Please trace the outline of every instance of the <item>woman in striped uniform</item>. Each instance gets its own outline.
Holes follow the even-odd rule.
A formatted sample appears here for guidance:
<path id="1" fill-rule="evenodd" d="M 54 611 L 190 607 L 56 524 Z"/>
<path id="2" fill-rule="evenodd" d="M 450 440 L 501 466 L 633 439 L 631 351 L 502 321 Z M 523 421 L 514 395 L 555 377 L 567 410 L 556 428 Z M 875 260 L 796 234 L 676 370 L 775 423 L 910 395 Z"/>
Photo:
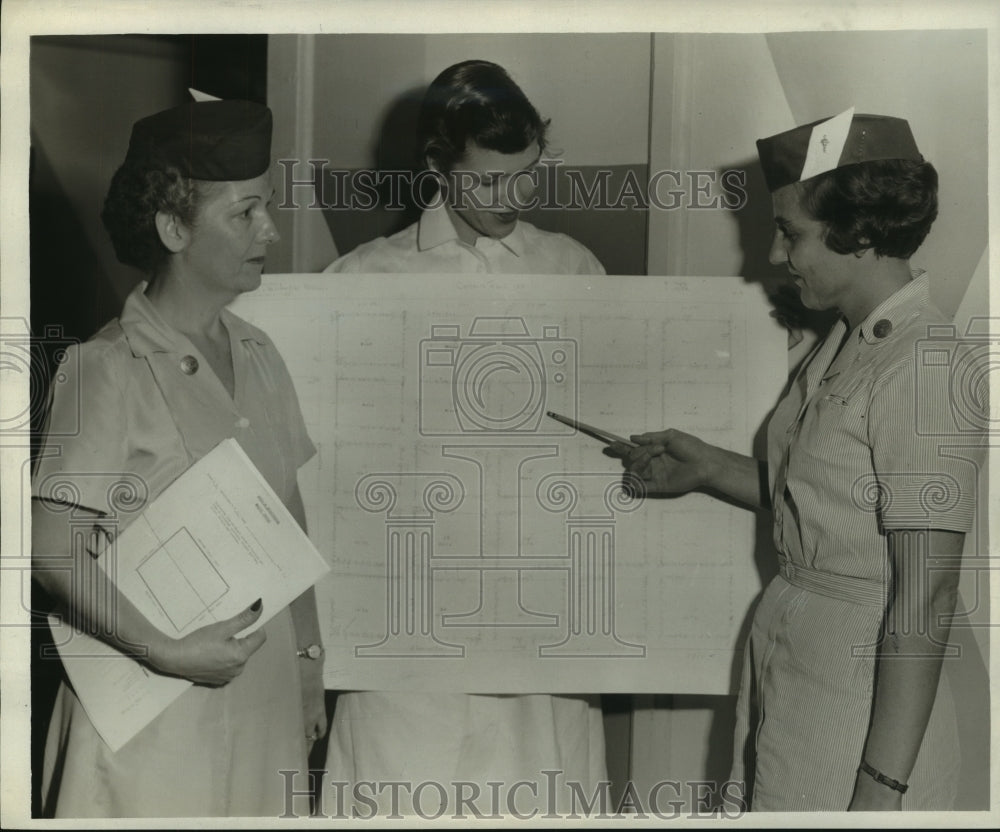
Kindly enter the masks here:
<path id="1" fill-rule="evenodd" d="M 977 433 L 957 424 L 948 363 L 962 353 L 953 337 L 939 338 L 949 320 L 929 302 L 929 275 L 912 270 L 908 260 L 925 238 L 937 212 L 937 173 L 918 151 L 908 124 L 900 119 L 849 112 L 759 141 L 758 150 L 773 202 L 775 229 L 769 260 L 787 266 L 806 308 L 839 311 L 840 320 L 806 360 L 770 419 L 766 461 L 714 447 L 675 429 L 632 437 L 637 447 L 616 447 L 627 469 L 644 480 L 650 493 L 679 494 L 701 487 L 772 511 L 780 572 L 763 592 L 748 639 L 739 702 L 733 778 L 744 781 L 750 810 L 945 809 L 951 806 L 957 786 L 958 742 L 951 696 L 940 676 L 950 613 L 954 612 L 964 534 L 972 527 L 979 450 Z M 986 390 L 972 391 L 961 400 L 974 403 Z"/>

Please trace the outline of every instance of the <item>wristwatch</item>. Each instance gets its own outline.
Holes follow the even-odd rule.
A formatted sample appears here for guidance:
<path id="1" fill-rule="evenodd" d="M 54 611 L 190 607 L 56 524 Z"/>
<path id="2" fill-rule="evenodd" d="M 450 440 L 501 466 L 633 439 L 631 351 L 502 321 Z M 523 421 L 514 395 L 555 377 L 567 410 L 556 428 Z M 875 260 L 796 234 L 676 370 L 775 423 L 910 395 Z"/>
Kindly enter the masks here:
<path id="1" fill-rule="evenodd" d="M 325 651 L 324 650 L 323 646 L 317 643 L 313 643 L 296 651 L 298 657 L 313 660 L 317 660 L 323 657 Z"/>

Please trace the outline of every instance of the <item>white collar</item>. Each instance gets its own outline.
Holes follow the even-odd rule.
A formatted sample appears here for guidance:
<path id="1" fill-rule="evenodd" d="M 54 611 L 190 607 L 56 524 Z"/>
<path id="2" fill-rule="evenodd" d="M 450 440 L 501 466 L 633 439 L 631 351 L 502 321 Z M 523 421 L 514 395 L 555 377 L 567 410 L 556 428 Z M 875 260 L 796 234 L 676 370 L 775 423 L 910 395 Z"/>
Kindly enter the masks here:
<path id="1" fill-rule="evenodd" d="M 463 244 L 446 207 L 443 202 L 424 210 L 418 222 L 417 239 L 417 247 L 419 251 L 427 251 L 448 242 L 454 241 Z M 520 220 L 508 236 L 495 240 L 517 256 L 522 256 L 524 251 L 524 238 Z"/>

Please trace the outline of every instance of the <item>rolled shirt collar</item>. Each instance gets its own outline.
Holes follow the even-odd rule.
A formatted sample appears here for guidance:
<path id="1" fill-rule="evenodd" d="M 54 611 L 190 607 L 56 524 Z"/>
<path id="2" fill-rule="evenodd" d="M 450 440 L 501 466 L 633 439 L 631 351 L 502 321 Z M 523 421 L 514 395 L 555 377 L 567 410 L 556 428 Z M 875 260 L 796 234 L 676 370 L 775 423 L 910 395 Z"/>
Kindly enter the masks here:
<path id="1" fill-rule="evenodd" d="M 419 221 L 417 239 L 418 250 L 427 251 L 449 242 L 461 243 L 457 230 L 443 202 L 423 211 Z M 517 256 L 522 256 L 524 252 L 524 240 L 520 220 L 508 236 L 495 240 Z M 477 243 L 481 240 L 495 238 L 480 238 Z"/>
<path id="2" fill-rule="evenodd" d="M 119 320 L 133 355 L 137 358 L 160 352 L 188 352 L 187 339 L 171 327 L 162 317 L 144 293 L 149 283 L 143 281 L 130 293 L 119 316 Z M 237 341 L 250 340 L 263 344 L 259 332 L 227 309 L 223 309 L 221 313 L 223 322 L 232 338 Z"/>

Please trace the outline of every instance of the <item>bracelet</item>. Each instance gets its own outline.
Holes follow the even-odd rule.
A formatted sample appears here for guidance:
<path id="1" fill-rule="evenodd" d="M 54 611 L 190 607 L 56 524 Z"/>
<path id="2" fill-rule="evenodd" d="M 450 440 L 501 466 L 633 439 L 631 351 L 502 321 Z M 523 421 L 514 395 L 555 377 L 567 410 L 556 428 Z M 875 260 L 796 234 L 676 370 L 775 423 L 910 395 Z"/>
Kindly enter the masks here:
<path id="1" fill-rule="evenodd" d="M 862 759 L 858 771 L 863 772 L 868 775 L 881 784 L 886 786 L 903 794 L 907 791 L 908 785 L 887 776 L 876 769 L 866 761 Z"/>

